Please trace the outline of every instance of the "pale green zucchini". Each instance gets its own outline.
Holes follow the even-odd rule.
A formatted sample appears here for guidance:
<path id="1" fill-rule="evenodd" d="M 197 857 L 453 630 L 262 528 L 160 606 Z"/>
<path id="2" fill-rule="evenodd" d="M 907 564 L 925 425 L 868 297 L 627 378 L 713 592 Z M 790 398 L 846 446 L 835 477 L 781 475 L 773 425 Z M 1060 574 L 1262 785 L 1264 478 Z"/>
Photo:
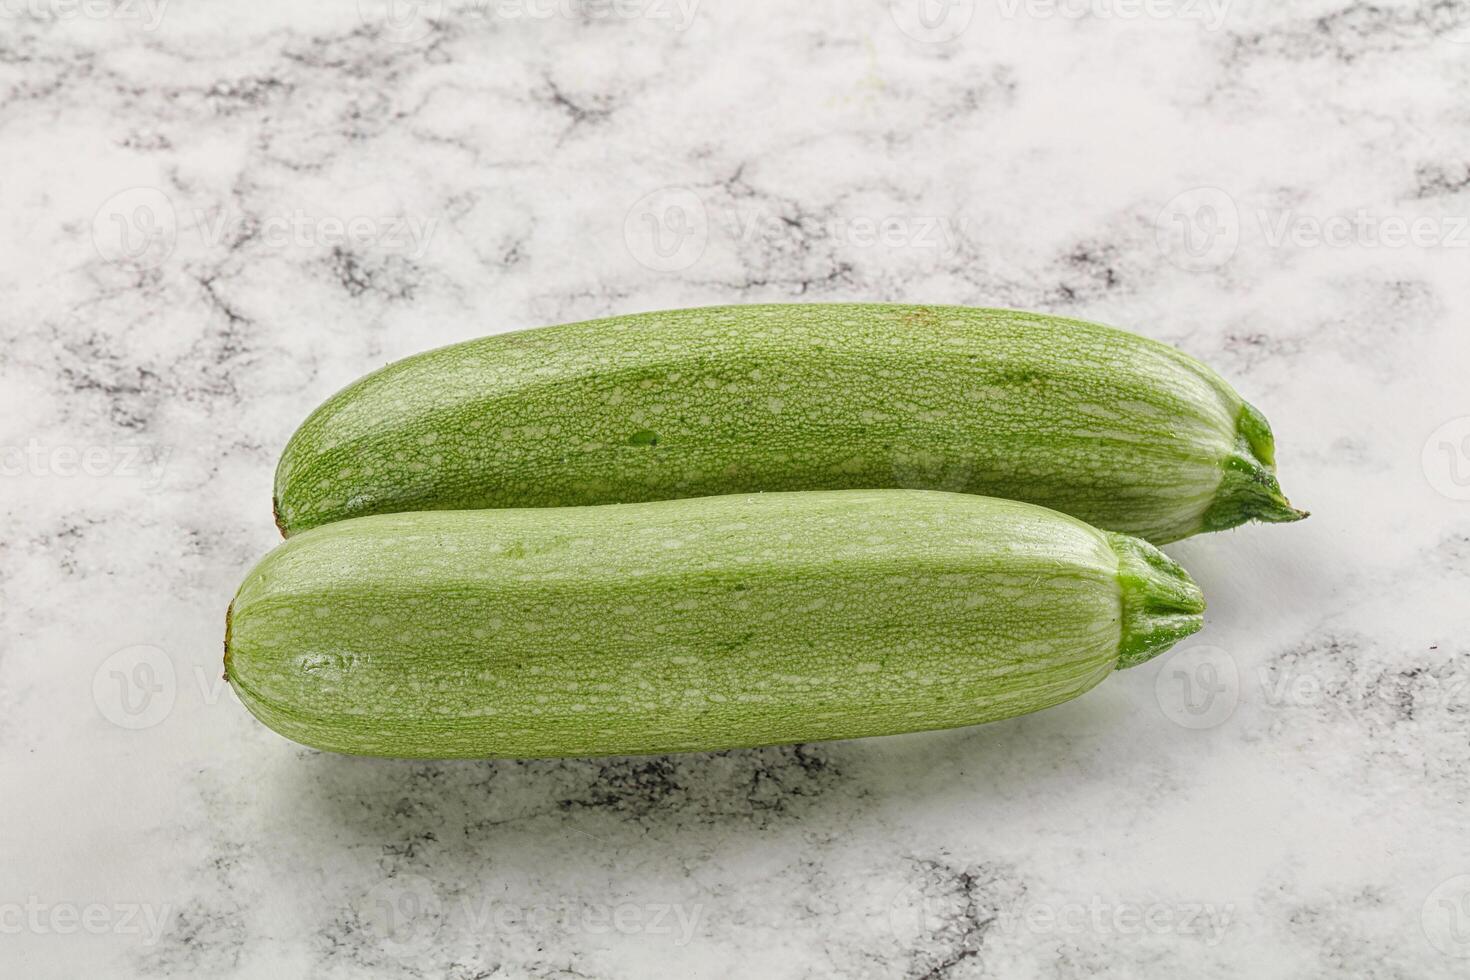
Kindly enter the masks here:
<path id="1" fill-rule="evenodd" d="M 282 544 L 249 574 L 230 607 L 225 647 L 225 674 L 246 706 L 272 729 L 301 743 L 338 752 L 399 757 L 544 757 L 704 750 L 880 735 L 976 724 L 1034 711 L 1078 696 L 1117 669 L 1145 661 L 1201 627 L 1203 598 L 1184 571 L 1152 546 L 1031 504 L 927 490 L 857 490 L 732 496 L 578 508 L 406 513 L 349 520 L 304 533 Z"/>
<path id="2" fill-rule="evenodd" d="M 1305 516 L 1287 504 L 1274 477 L 1273 440 L 1267 421 L 1212 370 L 1167 345 L 1096 324 L 1020 312 L 949 307 L 838 304 L 739 306 L 643 314 L 492 336 L 407 358 L 356 382 L 318 408 L 289 441 L 276 473 L 276 519 L 285 535 L 349 517 L 401 511 L 581 505 L 761 491 L 906 487 L 958 491 L 1030 501 L 1160 543 L 1249 521 L 1289 521 Z"/>

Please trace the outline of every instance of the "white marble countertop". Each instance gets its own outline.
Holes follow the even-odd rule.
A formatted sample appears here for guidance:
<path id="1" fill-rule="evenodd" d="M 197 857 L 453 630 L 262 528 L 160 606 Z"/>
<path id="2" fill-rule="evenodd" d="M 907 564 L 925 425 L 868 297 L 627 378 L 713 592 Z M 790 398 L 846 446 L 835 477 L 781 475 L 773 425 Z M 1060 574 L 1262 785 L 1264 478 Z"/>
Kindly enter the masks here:
<path id="1" fill-rule="evenodd" d="M 4 0 L 0 29 L 0 976 L 15 977 L 763 977 L 1450 978 L 1470 972 L 1470 395 L 1470 3 L 1321 0 L 909 0 L 806 4 L 701 0 L 458 0 L 413 4 L 107 0 Z M 1007 724 L 883 740 L 638 760 L 429 764 L 340 758 L 295 747 L 256 723 L 219 680 L 223 609 L 243 573 L 278 540 L 268 508 L 274 459 L 295 425 L 325 396 L 372 367 L 433 345 L 525 326 L 672 306 L 801 299 L 1008 305 L 1100 319 L 1170 341 L 1221 369 L 1276 425 L 1284 486 L 1311 520 L 1203 537 L 1170 547 L 1210 596 L 1207 628 L 1167 657 L 1112 678 L 1080 701 Z"/>

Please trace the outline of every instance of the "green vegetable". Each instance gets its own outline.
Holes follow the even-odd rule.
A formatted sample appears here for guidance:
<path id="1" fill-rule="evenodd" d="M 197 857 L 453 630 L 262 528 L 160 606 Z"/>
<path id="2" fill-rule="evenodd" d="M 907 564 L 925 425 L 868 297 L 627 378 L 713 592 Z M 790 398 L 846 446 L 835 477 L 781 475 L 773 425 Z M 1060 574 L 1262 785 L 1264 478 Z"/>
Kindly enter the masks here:
<path id="1" fill-rule="evenodd" d="M 959 491 L 1025 500 L 1160 543 L 1249 521 L 1291 521 L 1306 516 L 1289 505 L 1275 480 L 1272 433 L 1264 417 L 1207 367 L 1166 345 L 1099 325 L 1013 311 L 892 305 L 764 305 L 651 313 L 498 335 L 429 352 L 397 362 L 347 387 L 314 412 L 289 442 L 276 474 L 276 519 L 285 535 L 346 518 L 403 511 L 582 505 L 760 491 L 908 487 Z"/>
<path id="2" fill-rule="evenodd" d="M 1031 712 L 1078 696 L 1115 670 L 1148 660 L 1202 625 L 1203 597 L 1185 573 L 1153 546 L 1029 504 L 953 493 L 875 490 L 762 494 L 577 508 L 408 513 L 349 520 L 306 532 L 284 543 L 250 573 L 232 603 L 225 642 L 225 674 L 244 703 L 268 726 L 298 742 L 339 752 L 400 757 L 525 757 L 655 753 L 850 738 L 969 725 Z"/>

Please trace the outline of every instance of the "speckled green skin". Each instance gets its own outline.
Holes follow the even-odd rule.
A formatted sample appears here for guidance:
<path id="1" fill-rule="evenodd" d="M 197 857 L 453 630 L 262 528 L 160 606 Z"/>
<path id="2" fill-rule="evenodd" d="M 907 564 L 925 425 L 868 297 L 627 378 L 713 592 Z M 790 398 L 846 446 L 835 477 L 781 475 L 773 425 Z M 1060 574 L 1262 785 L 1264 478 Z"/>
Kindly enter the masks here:
<path id="1" fill-rule="evenodd" d="M 1279 522 L 1305 516 L 1288 506 L 1273 476 L 1271 432 L 1264 419 L 1207 367 L 1166 345 L 1103 326 L 1016 311 L 921 306 L 816 304 L 724 307 L 643 314 L 498 335 L 425 353 L 391 365 L 349 386 L 314 412 L 287 445 L 275 478 L 277 521 L 285 535 L 353 516 L 418 510 L 583 505 L 760 491 L 904 487 L 949 490 L 1027 500 L 1159 543 L 1256 519 Z"/>
<path id="2" fill-rule="evenodd" d="M 578 508 L 408 513 L 355 519 L 306 532 L 284 543 L 249 574 L 232 604 L 226 635 L 225 673 L 246 706 L 270 727 L 297 742 L 345 753 L 407 757 L 544 757 L 705 750 L 879 735 L 975 724 L 1043 709 L 1086 692 L 1116 668 L 1144 661 L 1200 627 L 1203 600 L 1188 576 L 1156 548 L 1039 507 L 978 496 L 924 491 L 862 490 L 748 495 Z"/>

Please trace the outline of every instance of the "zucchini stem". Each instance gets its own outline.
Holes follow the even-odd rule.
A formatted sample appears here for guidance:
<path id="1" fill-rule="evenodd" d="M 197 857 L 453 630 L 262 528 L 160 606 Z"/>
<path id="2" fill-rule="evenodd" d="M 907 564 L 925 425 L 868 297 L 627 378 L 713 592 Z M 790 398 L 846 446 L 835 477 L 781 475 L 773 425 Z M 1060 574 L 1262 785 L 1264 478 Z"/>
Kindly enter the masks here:
<path id="1" fill-rule="evenodd" d="M 1224 460 L 1224 471 L 1213 502 L 1204 515 L 1201 531 L 1216 531 L 1231 528 L 1252 520 L 1270 523 L 1285 523 L 1301 520 L 1309 516 L 1309 512 L 1293 507 L 1283 492 L 1275 474 L 1275 448 L 1273 434 L 1265 417 L 1249 403 L 1244 403 L 1237 421 L 1237 442 L 1235 452 Z"/>
<path id="2" fill-rule="evenodd" d="M 1156 547 L 1140 539 L 1111 532 L 1106 532 L 1119 561 L 1118 578 L 1122 594 L 1122 631 L 1117 669 L 1125 669 L 1146 662 L 1202 628 L 1205 605 L 1203 594 L 1184 569 Z"/>

